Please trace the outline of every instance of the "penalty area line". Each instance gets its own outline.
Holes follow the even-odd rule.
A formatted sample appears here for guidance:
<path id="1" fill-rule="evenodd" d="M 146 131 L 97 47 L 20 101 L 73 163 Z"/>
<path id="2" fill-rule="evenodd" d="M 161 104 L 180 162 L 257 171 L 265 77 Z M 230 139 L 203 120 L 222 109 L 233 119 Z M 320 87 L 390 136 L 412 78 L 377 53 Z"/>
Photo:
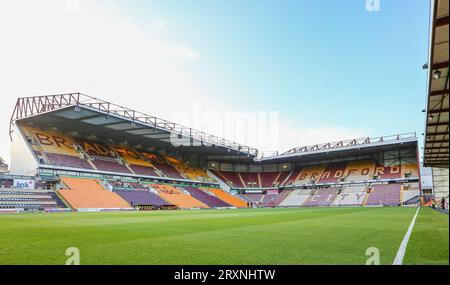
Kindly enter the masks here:
<path id="1" fill-rule="evenodd" d="M 405 235 L 399 248 L 393 263 L 393 265 L 401 265 L 403 264 L 403 260 L 405 255 L 408 243 L 414 227 L 416 220 L 420 210 L 420 207 L 418 207 L 416 212 L 408 229 Z"/>

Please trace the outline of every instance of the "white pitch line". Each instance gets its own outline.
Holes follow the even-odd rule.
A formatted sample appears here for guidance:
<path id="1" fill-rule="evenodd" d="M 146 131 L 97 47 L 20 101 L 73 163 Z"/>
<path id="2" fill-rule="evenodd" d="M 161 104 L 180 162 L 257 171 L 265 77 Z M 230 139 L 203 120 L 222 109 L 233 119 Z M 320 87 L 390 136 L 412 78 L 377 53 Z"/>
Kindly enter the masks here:
<path id="1" fill-rule="evenodd" d="M 413 230 L 418 214 L 420 210 L 420 207 L 418 207 L 418 208 L 409 227 L 407 232 L 406 233 L 400 246 L 394 261 L 393 264 L 394 265 L 402 265 L 405 254 L 409 240 Z"/>

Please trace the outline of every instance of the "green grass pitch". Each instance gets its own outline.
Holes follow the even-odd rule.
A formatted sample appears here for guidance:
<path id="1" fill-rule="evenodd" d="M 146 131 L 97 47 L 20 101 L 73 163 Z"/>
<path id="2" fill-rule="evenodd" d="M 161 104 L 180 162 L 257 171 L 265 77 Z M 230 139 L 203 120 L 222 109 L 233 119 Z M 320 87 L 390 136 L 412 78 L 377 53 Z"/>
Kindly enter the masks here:
<path id="1" fill-rule="evenodd" d="M 337 264 L 352 264 L 363 265 L 368 257 L 365 253 L 367 248 L 374 247 L 379 249 L 382 264 L 391 264 L 415 213 L 416 208 L 298 208 L 292 209 L 199 210 L 185 211 L 84 213 L 32 214 L 0 215 L 0 264 L 65 264 L 66 259 L 65 252 L 68 247 L 78 247 L 82 264 L 115 264 L 214 265 Z M 449 264 L 449 216 L 424 207 L 420 212 L 410 240 L 404 260 L 404 264 Z"/>

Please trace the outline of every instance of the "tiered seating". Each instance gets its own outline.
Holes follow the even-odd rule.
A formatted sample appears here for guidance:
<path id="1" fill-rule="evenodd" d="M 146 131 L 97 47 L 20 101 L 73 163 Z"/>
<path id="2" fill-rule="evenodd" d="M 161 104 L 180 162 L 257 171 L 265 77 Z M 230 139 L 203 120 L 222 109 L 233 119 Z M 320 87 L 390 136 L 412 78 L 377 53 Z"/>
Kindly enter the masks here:
<path id="1" fill-rule="evenodd" d="M 95 165 L 98 170 L 111 172 L 122 173 L 131 173 L 129 169 L 124 165 L 120 164 L 117 160 L 108 160 L 100 159 L 96 159 L 92 161 L 94 165 Z"/>
<path id="2" fill-rule="evenodd" d="M 261 186 L 265 188 L 276 187 L 281 183 L 276 184 L 278 183 L 275 182 L 279 179 L 276 179 L 282 174 L 279 172 L 264 172 L 260 173 L 261 182 Z"/>
<path id="3" fill-rule="evenodd" d="M 230 205 L 216 197 L 216 196 L 211 195 L 208 193 L 197 188 L 195 188 L 190 186 L 186 186 L 182 188 L 190 193 L 194 198 L 198 200 L 212 208 L 229 207 L 230 207 Z"/>
<path id="4" fill-rule="evenodd" d="M 271 206 L 275 207 L 280 205 L 287 197 L 292 191 L 293 190 L 287 190 L 280 192 L 277 196 L 272 202 Z"/>
<path id="5" fill-rule="evenodd" d="M 401 178 L 401 168 L 398 164 L 398 166 L 376 166 L 374 174 L 376 176 L 378 176 L 378 179 L 390 179 Z"/>
<path id="6" fill-rule="evenodd" d="M 57 197 L 53 191 L 47 190 L 19 189 L 11 188 L 0 188 L 0 209 L 10 209 L 41 210 L 62 208 L 66 208 L 63 202 Z"/>
<path id="7" fill-rule="evenodd" d="M 372 205 L 396 206 L 400 205 L 400 198 L 401 184 L 385 184 L 383 185 L 374 185 L 371 190 L 366 201 L 365 205 Z"/>
<path id="8" fill-rule="evenodd" d="M 168 202 L 172 204 L 177 206 L 182 209 L 206 208 L 209 208 L 209 206 L 199 201 L 188 194 L 186 194 L 178 189 L 172 186 L 166 185 L 152 184 L 151 186 L 157 191 L 159 196 Z"/>
<path id="9" fill-rule="evenodd" d="M 144 185 L 138 182 L 134 182 L 118 181 L 108 181 L 113 187 L 114 190 L 133 190 L 137 191 L 141 190 L 142 191 L 146 191 L 148 190 L 148 186 L 146 185 Z"/>
<path id="10" fill-rule="evenodd" d="M 365 198 L 367 194 L 367 191 L 365 186 L 344 186 L 341 192 L 334 201 L 332 205 L 333 206 L 361 206 L 364 202 Z"/>
<path id="11" fill-rule="evenodd" d="M 355 161 L 357 162 L 352 162 L 348 163 L 344 176 L 345 180 L 346 181 L 350 182 L 355 181 L 365 181 L 371 179 L 372 179 L 375 169 L 375 165 L 373 162 L 365 161 Z"/>
<path id="12" fill-rule="evenodd" d="M 250 199 L 250 198 L 243 194 L 238 194 L 237 197 L 238 197 L 244 201 L 249 204 L 252 203 L 254 203 L 254 201 Z"/>
<path id="13" fill-rule="evenodd" d="M 163 163 L 165 164 L 155 164 L 155 167 L 160 171 L 165 174 L 164 177 L 167 177 L 179 179 L 186 179 L 186 177 L 183 177 L 173 166 Z"/>
<path id="14" fill-rule="evenodd" d="M 117 194 L 107 190 L 96 180 L 91 179 L 62 177 L 61 179 L 64 184 L 68 186 L 69 190 L 59 190 L 58 192 L 71 207 L 76 210 L 88 208 L 103 209 L 129 209 L 130 205 Z"/>
<path id="15" fill-rule="evenodd" d="M 68 155 L 59 154 L 47 153 L 46 155 L 51 165 L 66 167 L 76 168 L 87 169 L 92 169 L 91 165 L 85 160 L 84 160 L 79 157 L 72 156 Z"/>
<path id="16" fill-rule="evenodd" d="M 320 165 L 316 166 L 308 166 L 296 171 L 291 177 L 294 185 L 303 185 L 308 184 L 312 182 L 317 182 L 318 180 L 322 175 L 325 169 L 325 165 Z"/>
<path id="17" fill-rule="evenodd" d="M 54 131 L 46 130 L 42 130 L 30 127 L 22 127 L 21 129 L 26 137 L 31 140 L 31 146 L 34 151 L 43 151 L 46 153 L 52 153 L 57 154 L 68 155 L 77 157 L 79 154 L 75 148 L 76 142 L 71 137 Z"/>
<path id="18" fill-rule="evenodd" d="M 233 187 L 241 188 L 245 188 L 244 184 L 243 184 L 238 172 L 233 172 L 217 171 L 213 170 L 212 172 L 219 178 L 223 180 L 228 184 Z"/>
<path id="19" fill-rule="evenodd" d="M 303 205 L 304 206 L 310 207 L 315 206 L 330 206 L 336 197 L 338 189 L 334 188 L 324 188 L 326 189 L 321 189 L 315 190 L 315 191 L 311 196 Z"/>
<path id="20" fill-rule="evenodd" d="M 58 166 L 85 169 L 93 169 L 116 173 L 133 174 L 157 177 L 161 176 L 164 177 L 180 179 L 187 179 L 212 182 L 213 180 L 209 177 L 205 171 L 198 168 L 190 167 L 179 161 L 171 157 L 164 158 L 154 153 L 142 152 L 127 146 L 112 146 L 101 141 L 82 138 L 74 138 L 55 131 L 42 130 L 26 127 L 21 127 L 33 151 L 42 163 Z"/>
<path id="21" fill-rule="evenodd" d="M 151 176 L 155 177 L 159 177 L 159 175 L 154 167 L 149 167 L 137 165 L 130 165 L 129 167 L 132 169 L 135 174 L 140 175 Z"/>
<path id="22" fill-rule="evenodd" d="M 248 201 L 254 204 L 256 204 L 258 205 L 262 203 L 262 198 L 263 200 L 264 196 L 263 194 L 246 194 L 242 196 L 244 196 L 246 197 Z"/>
<path id="23" fill-rule="evenodd" d="M 6 179 L 4 180 L 0 180 L 0 188 L 11 188 L 13 185 L 13 180 L 11 179 Z"/>
<path id="24" fill-rule="evenodd" d="M 128 147 L 114 146 L 113 148 L 120 157 L 127 163 L 129 167 L 135 174 L 139 175 L 152 176 L 156 177 L 160 176 L 155 168 L 152 163 L 145 159 L 139 152 L 132 149 Z"/>
<path id="25" fill-rule="evenodd" d="M 124 165 L 121 160 L 114 151 L 114 150 L 101 142 L 96 141 L 92 141 L 84 139 L 77 139 L 76 142 L 83 150 L 92 160 L 92 162 L 98 170 L 111 172 L 122 173 L 131 173 L 129 169 Z"/>
<path id="26" fill-rule="evenodd" d="M 419 172 L 417 164 L 403 164 L 401 169 L 402 173 L 402 177 L 408 177 L 406 176 L 413 177 L 417 177 L 419 176 Z"/>
<path id="27" fill-rule="evenodd" d="M 289 192 L 284 192 L 286 193 L 281 192 L 283 193 L 275 194 L 270 194 L 272 193 L 264 194 L 254 194 L 250 193 L 238 196 L 242 199 L 255 206 L 262 207 L 275 207 L 279 205 L 282 201 L 286 199 L 286 197 Z"/>
<path id="28" fill-rule="evenodd" d="M 151 187 L 160 193 L 173 194 L 183 194 L 183 192 L 179 189 L 173 186 L 165 184 L 152 184 Z"/>
<path id="29" fill-rule="evenodd" d="M 159 175 L 160 176 L 179 179 L 188 179 L 182 175 L 181 174 L 174 166 L 170 165 L 168 161 L 167 161 L 159 155 L 155 153 L 144 152 L 140 152 L 141 156 L 146 160 L 152 164 L 152 166 Z"/>
<path id="30" fill-rule="evenodd" d="M 244 182 L 245 187 L 250 188 L 254 188 L 261 187 L 258 177 L 258 173 L 246 172 L 241 172 L 239 174 Z"/>
<path id="31" fill-rule="evenodd" d="M 35 153 L 39 155 L 43 159 L 47 160 L 46 163 L 57 166 L 79 168 L 92 169 L 91 165 L 80 157 L 81 155 L 76 149 L 76 143 L 74 139 L 66 135 L 52 131 L 35 129 L 35 128 L 26 127 L 22 129 L 26 137 L 31 140 L 31 147 Z"/>
<path id="32" fill-rule="evenodd" d="M 282 171 L 280 175 L 277 179 L 276 178 L 275 185 L 280 186 L 284 186 L 289 185 L 290 179 L 292 176 L 293 171 Z"/>
<path id="33" fill-rule="evenodd" d="M 188 167 L 180 164 L 175 167 L 182 173 L 183 173 L 186 178 L 190 180 L 197 181 L 213 181 L 207 174 L 206 172 L 201 169 L 197 168 Z"/>
<path id="34" fill-rule="evenodd" d="M 278 205 L 278 203 L 276 203 L 277 198 L 281 197 L 277 194 L 267 194 L 265 195 L 264 195 L 262 200 L 261 203 L 263 207 L 274 207 Z"/>
<path id="35" fill-rule="evenodd" d="M 297 207 L 303 205 L 303 204 L 311 195 L 312 190 L 295 190 L 288 194 L 288 195 L 285 200 L 280 203 L 279 206 L 282 207 Z"/>
<path id="36" fill-rule="evenodd" d="M 318 183 L 332 183 L 337 182 L 341 179 L 340 178 L 344 176 L 344 173 L 346 169 L 346 163 L 336 163 L 332 164 L 328 164 L 328 165 L 322 174 L 320 179 L 319 179 Z"/>
<path id="37" fill-rule="evenodd" d="M 99 158 L 116 159 L 117 157 L 114 151 L 102 142 L 89 140 L 85 139 L 75 139 L 76 144 L 80 146 L 86 154 L 87 154 L 93 158 Z"/>
<path id="38" fill-rule="evenodd" d="M 161 198 L 157 195 L 149 191 L 135 190 L 115 190 L 114 192 L 124 199 L 129 204 L 134 207 L 139 206 L 152 206 L 157 207 L 170 206 L 172 205 Z"/>
<path id="39" fill-rule="evenodd" d="M 169 156 L 165 156 L 164 158 L 167 162 L 173 166 L 186 178 L 195 181 L 213 181 L 207 174 L 204 170 L 195 167 L 191 167 L 187 165 L 181 161 L 173 157 Z"/>
<path id="40" fill-rule="evenodd" d="M 202 190 L 206 190 L 213 193 L 214 195 L 230 205 L 231 205 L 238 208 L 243 208 L 247 207 L 247 202 L 222 190 L 221 189 L 209 188 L 202 188 Z"/>

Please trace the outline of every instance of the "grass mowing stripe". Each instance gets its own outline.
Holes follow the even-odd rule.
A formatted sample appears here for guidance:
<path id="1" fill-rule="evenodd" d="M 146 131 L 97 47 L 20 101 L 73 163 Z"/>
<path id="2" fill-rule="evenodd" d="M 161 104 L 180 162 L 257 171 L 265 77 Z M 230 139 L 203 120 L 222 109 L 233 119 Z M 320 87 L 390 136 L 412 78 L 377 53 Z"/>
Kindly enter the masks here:
<path id="1" fill-rule="evenodd" d="M 70 246 L 80 249 L 82 264 L 137 264 L 168 265 L 177 264 L 208 265 L 333 264 L 365 264 L 367 247 L 378 247 L 381 253 L 380 264 L 392 264 L 399 246 L 415 213 L 416 208 L 294 208 L 290 209 L 260 209 L 144 212 L 37 214 L 24 214 L 0 216 L 0 264 L 65 264 L 65 250 Z M 421 209 L 407 248 L 404 264 L 448 264 L 448 217 L 428 209 Z"/>
<path id="2" fill-rule="evenodd" d="M 408 243 L 414 227 L 416 220 L 420 210 L 420 207 L 418 207 L 416 212 L 409 227 L 407 232 L 404 237 L 398 251 L 394 261 L 393 264 L 394 265 L 402 265 Z"/>

